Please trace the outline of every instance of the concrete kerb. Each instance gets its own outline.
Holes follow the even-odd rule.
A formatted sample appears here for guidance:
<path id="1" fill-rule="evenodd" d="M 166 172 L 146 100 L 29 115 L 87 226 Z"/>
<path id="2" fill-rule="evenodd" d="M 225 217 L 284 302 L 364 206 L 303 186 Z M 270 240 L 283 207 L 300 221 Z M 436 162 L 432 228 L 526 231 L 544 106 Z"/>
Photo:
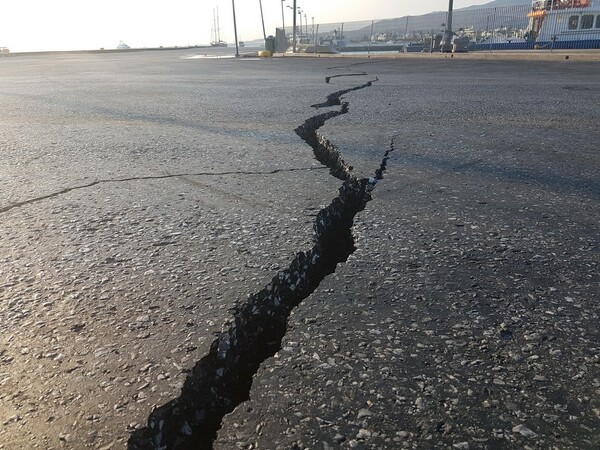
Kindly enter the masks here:
<path id="1" fill-rule="evenodd" d="M 600 51 L 592 50 L 594 51 L 577 50 L 573 51 L 564 50 L 549 52 L 551 51 L 540 50 L 542 51 L 523 51 L 489 52 L 453 53 L 390 53 L 382 54 L 372 53 L 369 55 L 363 54 L 359 55 L 355 54 L 346 55 L 342 54 L 322 54 L 282 53 L 274 54 L 273 57 L 288 58 L 288 57 L 301 58 L 317 58 L 372 59 L 447 59 L 470 60 L 509 60 L 562 61 L 567 60 L 581 62 L 600 62 Z"/>

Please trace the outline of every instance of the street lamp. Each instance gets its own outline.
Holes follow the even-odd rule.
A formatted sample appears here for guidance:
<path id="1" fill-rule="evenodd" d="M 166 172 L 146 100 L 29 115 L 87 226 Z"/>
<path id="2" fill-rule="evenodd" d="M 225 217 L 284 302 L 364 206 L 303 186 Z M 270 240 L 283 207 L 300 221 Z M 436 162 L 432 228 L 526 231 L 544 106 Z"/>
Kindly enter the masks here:
<path id="1" fill-rule="evenodd" d="M 285 25 L 284 8 L 284 2 L 287 0 L 281 0 L 281 4 L 282 18 L 282 23 L 284 31 L 285 33 Z"/>
<path id="2" fill-rule="evenodd" d="M 302 27 L 302 13 L 303 11 L 299 8 L 298 7 L 297 13 L 299 17 L 300 23 L 300 28 L 299 26 L 300 34 L 300 43 L 302 43 L 303 28 Z"/>

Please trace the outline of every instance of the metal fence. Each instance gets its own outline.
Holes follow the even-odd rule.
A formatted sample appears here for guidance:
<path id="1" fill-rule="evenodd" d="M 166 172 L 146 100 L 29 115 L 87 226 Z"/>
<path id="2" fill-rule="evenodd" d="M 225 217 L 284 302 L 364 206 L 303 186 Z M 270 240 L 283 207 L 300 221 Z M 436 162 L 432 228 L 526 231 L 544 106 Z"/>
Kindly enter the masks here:
<path id="1" fill-rule="evenodd" d="M 569 4 L 563 0 L 540 0 L 537 5 L 488 8 L 470 8 L 454 11 L 449 31 L 448 12 L 437 12 L 419 16 L 408 16 L 390 19 L 344 23 L 329 23 L 325 24 L 299 23 L 296 30 L 296 47 L 299 52 L 321 52 L 330 50 L 336 52 L 434 52 L 443 50 L 443 38 L 450 30 L 453 46 L 447 51 L 496 51 L 519 50 L 594 49 L 600 49 L 600 8 L 581 7 L 581 0 Z M 293 27 L 287 27 L 285 31 L 279 30 L 279 47 L 292 45 Z"/>

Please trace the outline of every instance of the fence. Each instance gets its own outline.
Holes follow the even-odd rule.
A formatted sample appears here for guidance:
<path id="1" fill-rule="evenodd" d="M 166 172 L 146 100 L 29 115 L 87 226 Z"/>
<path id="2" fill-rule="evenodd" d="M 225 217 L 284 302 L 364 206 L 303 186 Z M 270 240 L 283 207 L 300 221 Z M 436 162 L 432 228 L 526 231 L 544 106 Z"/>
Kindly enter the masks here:
<path id="1" fill-rule="evenodd" d="M 467 8 L 453 12 L 451 27 L 453 51 L 480 51 L 580 49 L 600 49 L 600 8 L 582 7 L 572 7 L 581 5 L 580 0 L 575 4 L 567 4 L 562 0 L 542 0 L 533 8 L 528 5 L 490 8 Z M 420 16 L 408 16 L 390 19 L 358 22 L 317 24 L 299 23 L 297 27 L 297 47 L 299 52 L 333 51 L 346 52 L 381 51 L 426 52 L 443 50 L 444 37 L 448 29 L 448 12 L 436 12 Z M 280 29 L 279 34 L 284 40 L 280 46 L 292 43 L 293 27 L 287 27 L 284 32 Z"/>

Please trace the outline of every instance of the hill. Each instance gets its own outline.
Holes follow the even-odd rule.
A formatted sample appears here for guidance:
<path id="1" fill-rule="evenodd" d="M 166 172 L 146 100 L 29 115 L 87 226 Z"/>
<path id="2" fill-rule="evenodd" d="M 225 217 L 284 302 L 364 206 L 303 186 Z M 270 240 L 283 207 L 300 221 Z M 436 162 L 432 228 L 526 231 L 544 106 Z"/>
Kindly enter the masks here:
<path id="1" fill-rule="evenodd" d="M 526 6 L 530 7 L 532 3 L 531 0 L 495 0 L 488 3 L 481 5 L 475 5 L 459 9 L 458 11 L 462 11 L 469 10 L 487 8 L 509 7 L 520 6 Z"/>

